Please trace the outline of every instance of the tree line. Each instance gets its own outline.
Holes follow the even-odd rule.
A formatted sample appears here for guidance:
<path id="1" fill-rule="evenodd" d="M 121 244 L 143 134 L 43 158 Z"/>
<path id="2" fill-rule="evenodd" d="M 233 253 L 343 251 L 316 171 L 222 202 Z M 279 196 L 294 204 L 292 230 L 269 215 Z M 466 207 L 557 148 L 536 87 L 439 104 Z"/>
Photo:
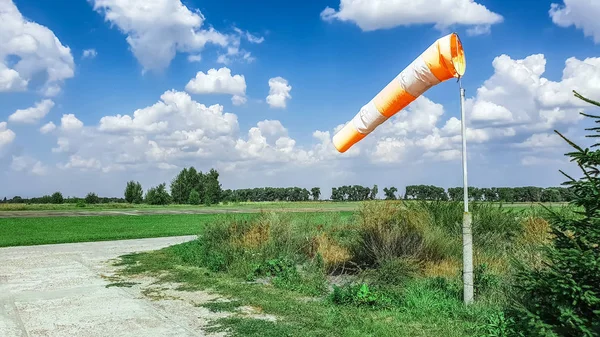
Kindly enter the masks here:
<path id="1" fill-rule="evenodd" d="M 269 187 L 242 189 L 229 189 L 223 190 L 219 181 L 219 172 L 211 168 L 206 174 L 191 167 L 182 169 L 171 181 L 168 190 L 165 182 L 148 189 L 145 194 L 141 184 L 135 180 L 127 182 L 124 193 L 124 198 L 114 198 L 100 197 L 91 191 L 85 198 L 70 197 L 64 198 L 61 192 L 29 199 L 16 196 L 11 199 L 4 198 L 0 203 L 59 204 L 66 203 L 90 204 L 113 203 L 145 203 L 153 205 L 181 204 L 200 205 L 210 205 L 225 202 L 299 201 L 320 200 L 321 190 L 318 186 L 309 189 L 298 187 Z M 507 202 L 568 202 L 575 198 L 572 190 L 564 187 L 554 187 L 546 188 L 527 186 L 525 187 L 497 187 L 485 188 L 469 187 L 469 200 L 474 201 Z M 463 187 L 446 188 L 430 185 L 407 185 L 404 195 L 398 194 L 398 189 L 392 186 L 383 188 L 383 198 L 387 200 L 403 199 L 408 200 L 440 200 L 463 201 Z M 378 198 L 379 189 L 377 185 L 370 187 L 358 185 L 345 185 L 332 188 L 330 200 L 336 202 L 373 200 Z"/>

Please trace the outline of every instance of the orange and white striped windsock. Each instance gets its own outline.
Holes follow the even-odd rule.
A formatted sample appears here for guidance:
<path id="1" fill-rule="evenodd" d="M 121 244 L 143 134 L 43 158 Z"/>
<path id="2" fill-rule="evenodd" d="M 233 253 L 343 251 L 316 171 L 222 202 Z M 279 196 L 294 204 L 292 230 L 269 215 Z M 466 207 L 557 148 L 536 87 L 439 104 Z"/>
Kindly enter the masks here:
<path id="1" fill-rule="evenodd" d="M 333 138 L 333 143 L 337 150 L 342 153 L 358 142 L 389 118 L 404 108 L 434 85 L 455 77 L 460 77 L 464 74 L 466 66 L 464 51 L 458 35 L 453 33 L 439 39 L 434 43 L 395 78 L 367 104 L 363 106 L 353 119 L 344 126 Z"/>

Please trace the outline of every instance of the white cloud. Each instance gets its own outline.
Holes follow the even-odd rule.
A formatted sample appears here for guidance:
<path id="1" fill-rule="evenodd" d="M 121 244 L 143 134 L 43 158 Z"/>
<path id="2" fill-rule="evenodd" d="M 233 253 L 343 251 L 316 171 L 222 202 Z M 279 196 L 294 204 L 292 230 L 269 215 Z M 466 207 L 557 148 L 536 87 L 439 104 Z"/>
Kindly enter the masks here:
<path id="1" fill-rule="evenodd" d="M 46 27 L 25 19 L 11 0 L 2 0 L 0 4 L 0 91 L 22 91 L 26 90 L 32 79 L 39 75 L 45 75 L 46 79 L 42 87 L 46 88 L 53 87 L 50 91 L 43 88 L 41 92 L 56 93 L 56 87 L 65 80 L 74 76 L 74 62 L 70 49 L 62 44 L 52 31 Z M 15 64 L 8 63 L 9 57 L 18 59 Z"/>
<path id="2" fill-rule="evenodd" d="M 64 137 L 59 137 L 57 140 L 57 147 L 53 148 L 52 147 L 52 152 L 55 153 L 67 153 L 71 151 L 71 146 L 68 138 Z"/>
<path id="3" fill-rule="evenodd" d="M 484 6 L 472 0 L 341 0 L 338 10 L 328 7 L 321 12 L 321 18 L 326 21 L 339 20 L 344 22 L 349 21 L 355 23 L 364 31 L 392 28 L 398 26 L 404 26 L 424 24 L 434 24 L 437 29 L 444 30 L 455 25 L 463 25 L 470 26 L 469 34 L 476 35 L 489 32 L 489 26 L 503 21 L 502 16 L 491 11 Z"/>
<path id="4" fill-rule="evenodd" d="M 82 58 L 90 58 L 92 59 L 96 57 L 97 55 L 97 51 L 94 49 L 85 49 L 82 54 Z"/>
<path id="5" fill-rule="evenodd" d="M 41 90 L 42 95 L 46 96 L 47 97 L 53 97 L 58 95 L 61 91 L 62 90 L 60 86 L 55 84 L 47 86 Z"/>
<path id="6" fill-rule="evenodd" d="M 188 61 L 191 62 L 201 62 L 202 58 L 203 57 L 199 54 L 195 55 L 189 55 L 188 57 Z"/>
<path id="7" fill-rule="evenodd" d="M 232 102 L 235 105 L 243 105 L 246 101 L 246 82 L 243 75 L 232 75 L 230 69 L 226 67 L 218 69 L 210 69 L 205 73 L 201 71 L 197 73 L 195 78 L 192 79 L 186 84 L 185 91 L 196 94 L 229 94 L 233 95 Z"/>
<path id="8" fill-rule="evenodd" d="M 93 158 L 84 158 L 77 155 L 71 155 L 68 162 L 64 165 L 59 164 L 59 168 L 64 169 L 80 169 L 86 171 L 86 170 L 101 169 L 102 165 L 97 159 Z"/>
<path id="9" fill-rule="evenodd" d="M 597 17 L 600 17 L 600 2 L 593 0 L 563 0 L 563 4 L 552 3 L 549 14 L 555 24 L 561 27 L 565 27 L 574 26 L 579 29 L 583 30 L 585 36 L 592 37 L 595 43 L 600 43 L 600 22 Z"/>
<path id="10" fill-rule="evenodd" d="M 238 28 L 234 28 L 235 34 L 229 35 L 229 45 L 226 49 L 226 53 L 218 55 L 217 62 L 223 64 L 230 64 L 233 60 L 237 60 L 243 62 L 250 63 L 254 61 L 255 59 L 250 52 L 240 48 L 242 38 L 247 39 L 250 43 L 257 44 L 264 42 L 264 37 L 259 37 L 252 34 L 248 32 L 245 32 Z"/>
<path id="11" fill-rule="evenodd" d="M 76 118 L 74 114 L 63 114 L 63 115 L 61 119 L 61 126 L 62 130 L 67 131 L 80 130 L 83 126 L 83 122 Z"/>
<path id="12" fill-rule="evenodd" d="M 222 47 L 235 46 L 235 36 L 229 36 L 219 32 L 212 27 L 206 27 L 204 15 L 198 10 L 191 10 L 179 0 L 155 0 L 151 1 L 143 0 L 124 1 L 118 0 L 92 0 L 94 10 L 104 15 L 105 20 L 118 27 L 121 32 L 127 35 L 126 39 L 133 53 L 145 70 L 158 70 L 166 68 L 178 52 L 199 55 L 206 45 L 210 43 Z"/>
<path id="13" fill-rule="evenodd" d="M 270 89 L 269 94 L 266 98 L 267 102 L 271 108 L 285 108 L 287 104 L 287 100 L 291 99 L 292 97 L 290 93 L 292 86 L 288 84 L 287 80 L 281 77 L 270 78 L 268 83 Z"/>
<path id="14" fill-rule="evenodd" d="M 46 134 L 51 132 L 55 130 L 56 129 L 56 125 L 52 122 L 48 122 L 48 123 L 41 127 L 39 130 L 42 134 Z"/>
<path id="15" fill-rule="evenodd" d="M 55 103 L 50 99 L 46 99 L 36 103 L 35 106 L 25 109 L 18 109 L 12 114 L 8 118 L 10 122 L 21 123 L 25 123 L 32 124 L 37 122 L 46 116 L 53 107 L 54 107 Z"/>
<path id="16" fill-rule="evenodd" d="M 31 169 L 31 173 L 42 176 L 47 174 L 48 168 L 39 161 L 37 161 L 33 166 Z"/>
<path id="17" fill-rule="evenodd" d="M 31 173 L 35 175 L 46 175 L 49 169 L 44 164 L 39 161 L 27 156 L 16 156 L 12 156 L 11 168 L 13 171 L 20 172 L 24 172 Z"/>
<path id="18" fill-rule="evenodd" d="M 552 133 L 541 133 L 537 134 L 534 134 L 521 143 L 514 145 L 517 147 L 528 149 L 535 150 L 545 149 L 554 150 L 554 148 L 563 146 L 567 143 L 556 134 Z"/>
<path id="19" fill-rule="evenodd" d="M 0 148 L 1 148 L 6 145 L 12 143 L 16 136 L 14 132 L 11 130 L 7 128 L 7 123 L 5 122 L 0 122 Z"/>
<path id="20" fill-rule="evenodd" d="M 476 97 L 468 100 L 466 104 L 468 121 L 480 128 L 484 128 L 494 126 L 514 129 L 518 133 L 527 133 L 543 131 L 559 126 L 571 125 L 578 122 L 582 118 L 579 114 L 579 109 L 589 105 L 573 96 L 572 90 L 576 90 L 593 99 L 600 99 L 600 58 L 589 58 L 582 61 L 575 58 L 569 58 L 565 63 L 562 79 L 558 82 L 542 77 L 545 71 L 546 61 L 544 55 L 539 54 L 529 56 L 520 60 L 514 60 L 505 54 L 494 59 L 493 64 L 495 72 L 477 91 Z"/>
<path id="21" fill-rule="evenodd" d="M 161 100 L 152 106 L 136 110 L 133 114 L 133 118 L 128 115 L 105 116 L 100 119 L 99 131 L 107 132 L 128 133 L 128 132 L 157 133 L 172 131 L 196 131 L 200 129 L 201 133 L 193 137 L 228 135 L 236 131 L 238 127 L 237 116 L 223 111 L 223 105 L 213 105 L 208 107 L 192 100 L 188 93 L 172 90 L 166 92 L 161 96 Z M 192 135 L 179 133 L 169 136 L 188 139 Z"/>
<path id="22" fill-rule="evenodd" d="M 247 98 L 243 96 L 237 95 L 233 95 L 231 99 L 233 105 L 239 106 L 244 104 L 247 102 Z"/>

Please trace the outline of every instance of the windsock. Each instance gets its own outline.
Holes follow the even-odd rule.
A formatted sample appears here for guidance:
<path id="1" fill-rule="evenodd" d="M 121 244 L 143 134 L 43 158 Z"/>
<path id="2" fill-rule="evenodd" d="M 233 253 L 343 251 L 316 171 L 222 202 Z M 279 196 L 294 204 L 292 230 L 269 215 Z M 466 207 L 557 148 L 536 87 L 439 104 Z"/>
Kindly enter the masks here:
<path id="1" fill-rule="evenodd" d="M 378 126 L 404 108 L 434 85 L 455 77 L 460 77 L 465 73 L 466 63 L 463 47 L 457 34 L 453 33 L 439 39 L 434 43 L 395 78 L 367 104 L 361 108 L 354 118 L 343 127 L 333 138 L 333 144 L 339 152 L 343 153 L 370 133 Z"/>

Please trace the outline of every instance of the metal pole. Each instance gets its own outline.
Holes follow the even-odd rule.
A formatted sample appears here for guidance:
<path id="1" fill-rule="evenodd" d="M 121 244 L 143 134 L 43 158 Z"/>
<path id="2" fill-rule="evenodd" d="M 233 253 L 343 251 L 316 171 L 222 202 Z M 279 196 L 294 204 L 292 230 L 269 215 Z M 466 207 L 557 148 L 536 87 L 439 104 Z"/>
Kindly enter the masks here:
<path id="1" fill-rule="evenodd" d="M 472 233 L 472 218 L 469 212 L 468 201 L 467 161 L 466 134 L 466 125 L 464 101 L 465 101 L 465 91 L 459 78 L 461 112 L 462 149 L 463 188 L 464 192 L 463 196 L 464 202 L 464 208 L 462 232 L 463 238 L 463 282 L 464 302 L 466 305 L 473 303 L 474 296 L 473 283 L 473 256 Z"/>

